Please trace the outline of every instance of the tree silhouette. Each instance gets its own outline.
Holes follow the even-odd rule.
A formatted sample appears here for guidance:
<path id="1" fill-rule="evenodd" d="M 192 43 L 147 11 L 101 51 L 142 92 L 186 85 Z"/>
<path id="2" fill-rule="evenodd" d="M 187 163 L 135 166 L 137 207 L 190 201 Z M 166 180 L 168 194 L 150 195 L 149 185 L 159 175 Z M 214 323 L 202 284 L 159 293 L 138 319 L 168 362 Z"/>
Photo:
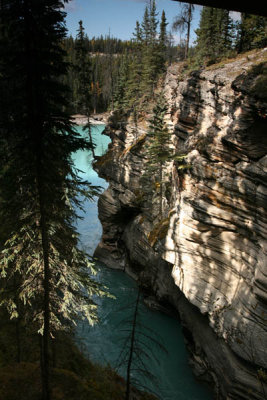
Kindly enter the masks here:
<path id="1" fill-rule="evenodd" d="M 2 93 L 6 93 L 5 99 L 1 95 L 0 132 L 0 140 L 4 147 L 6 155 L 1 161 L 0 170 L 1 192 L 2 199 L 0 217 L 8 227 L 5 233 L 5 243 L 2 243 L 0 262 L 0 305 L 6 308 L 12 320 L 22 316 L 27 324 L 40 334 L 40 357 L 42 384 L 42 400 L 50 400 L 50 375 L 51 371 L 50 352 L 50 344 L 57 331 L 68 329 L 80 317 L 85 318 L 92 324 L 97 321 L 96 306 L 92 299 L 93 295 L 100 295 L 104 293 L 100 286 L 89 273 L 94 274 L 95 270 L 87 255 L 79 249 L 78 235 L 73 225 L 77 217 L 75 209 L 83 207 L 79 197 L 84 195 L 91 200 L 97 192 L 97 188 L 91 186 L 79 178 L 72 165 L 71 154 L 80 149 L 91 149 L 91 144 L 86 140 L 81 138 L 73 129 L 69 115 L 65 112 L 66 106 L 66 89 L 60 79 L 66 72 L 62 42 L 66 32 L 64 24 L 65 14 L 62 10 L 62 2 L 54 0 L 2 0 L 0 4 L 0 49 L 1 53 L 0 72 L 0 88 Z"/>
<path id="2" fill-rule="evenodd" d="M 154 331 L 149 328 L 141 321 L 140 314 L 140 308 L 141 292 L 139 287 L 136 300 L 133 305 L 133 317 L 120 322 L 121 332 L 125 335 L 122 339 L 123 343 L 122 349 L 117 362 L 117 369 L 119 370 L 125 367 L 126 369 L 126 383 L 125 400 L 130 400 L 131 396 L 132 386 L 150 391 L 152 390 L 147 386 L 147 382 L 152 382 L 156 386 L 156 378 L 150 370 L 152 360 L 159 364 L 159 360 L 155 353 L 155 349 L 162 352 L 167 352 L 165 348 L 161 343 Z M 140 378 L 142 375 L 142 383 Z M 127 309 L 130 307 L 127 304 Z"/>

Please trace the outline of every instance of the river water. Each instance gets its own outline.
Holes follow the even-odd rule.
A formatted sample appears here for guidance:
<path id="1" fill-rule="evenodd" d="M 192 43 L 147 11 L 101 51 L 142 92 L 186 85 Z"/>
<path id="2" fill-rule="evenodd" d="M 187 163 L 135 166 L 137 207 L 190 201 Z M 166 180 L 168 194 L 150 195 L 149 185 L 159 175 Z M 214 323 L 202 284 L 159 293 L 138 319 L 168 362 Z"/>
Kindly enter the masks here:
<path id="1" fill-rule="evenodd" d="M 188 357 L 183 338 L 180 325 L 177 320 L 160 312 L 149 310 L 143 303 L 141 298 L 138 315 L 138 330 L 141 330 L 140 339 L 144 338 L 139 354 L 141 361 L 145 363 L 146 368 L 153 374 L 154 380 L 146 379 L 144 372 L 138 371 L 133 372 L 133 378 L 137 379 L 139 383 L 155 393 L 162 400 L 212 400 L 212 395 L 206 387 L 196 381 L 188 364 Z M 127 349 L 130 326 L 133 317 L 135 302 L 138 292 L 136 282 L 123 272 L 109 269 L 103 265 L 98 265 L 98 279 L 109 288 L 109 292 L 114 295 L 116 299 L 105 298 L 97 300 L 99 307 L 99 324 L 93 327 L 83 323 L 78 326 L 77 335 L 79 343 L 92 360 L 102 364 L 108 364 L 114 367 L 118 367 L 119 374 L 124 375 L 126 370 L 125 365 L 119 366 L 119 358 L 123 351 Z M 93 254 L 95 248 L 100 240 L 102 232 L 101 225 L 98 219 L 97 198 L 95 202 L 87 202 L 84 206 L 86 212 L 82 214 L 83 220 L 78 221 L 78 229 L 82 246 L 89 254 Z M 85 151 L 79 151 L 72 156 L 76 167 L 82 171 L 81 176 L 93 184 L 101 186 L 104 190 L 108 185 L 91 167 L 91 156 Z M 107 148 L 110 139 L 100 133 L 104 130 L 104 125 L 97 125 L 93 127 L 94 139 L 97 145 L 96 154 L 101 156 Z M 82 134 L 82 127 L 77 130 Z M 162 348 L 158 347 L 160 342 Z"/>

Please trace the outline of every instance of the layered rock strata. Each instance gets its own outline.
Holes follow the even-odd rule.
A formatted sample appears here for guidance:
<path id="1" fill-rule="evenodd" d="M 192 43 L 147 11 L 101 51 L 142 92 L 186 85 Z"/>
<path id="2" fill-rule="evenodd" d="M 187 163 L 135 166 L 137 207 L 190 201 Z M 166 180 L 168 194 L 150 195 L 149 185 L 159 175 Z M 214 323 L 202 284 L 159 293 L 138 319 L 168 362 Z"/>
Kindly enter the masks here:
<path id="1" fill-rule="evenodd" d="M 145 147 L 147 127 L 146 120 L 120 122 L 113 119 L 107 130 L 112 138 L 112 145 L 107 154 L 98 161 L 96 166 L 101 176 L 108 180 L 110 186 L 99 199 L 99 216 L 103 226 L 103 238 L 96 251 L 96 257 L 113 267 L 124 269 L 139 280 L 148 293 L 155 296 L 162 304 L 170 304 L 178 310 L 184 327 L 185 337 L 191 356 L 191 363 L 197 375 L 213 383 L 217 398 L 228 399 L 267 399 L 267 340 L 266 327 L 267 279 L 266 250 L 267 148 L 266 115 L 267 110 L 266 87 L 266 51 L 262 50 L 245 57 L 184 76 L 181 64 L 169 66 L 165 80 L 164 91 L 169 107 L 166 122 L 172 134 L 172 146 L 177 154 L 186 154 L 186 168 L 181 168 L 177 161 L 170 162 L 165 171 L 164 196 L 164 215 L 159 217 L 159 194 L 156 189 L 148 193 L 142 185 L 140 179 L 144 172 Z"/>

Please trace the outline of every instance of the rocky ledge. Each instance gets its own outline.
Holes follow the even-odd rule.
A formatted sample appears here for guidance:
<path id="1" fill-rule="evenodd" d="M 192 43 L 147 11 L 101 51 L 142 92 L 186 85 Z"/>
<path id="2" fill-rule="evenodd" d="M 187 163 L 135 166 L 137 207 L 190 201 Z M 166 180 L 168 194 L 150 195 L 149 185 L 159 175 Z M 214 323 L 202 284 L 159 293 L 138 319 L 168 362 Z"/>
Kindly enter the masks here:
<path id="1" fill-rule="evenodd" d="M 110 113 L 106 112 L 104 113 L 96 114 L 92 114 L 92 115 L 89 120 L 91 125 L 104 125 L 107 123 Z M 88 120 L 87 116 L 82 114 L 76 114 L 71 116 L 74 123 L 75 124 L 79 126 L 83 126 L 87 124 Z"/>
<path id="2" fill-rule="evenodd" d="M 258 400 L 267 398 L 267 340 L 266 327 L 267 277 L 266 252 L 267 147 L 266 124 L 267 103 L 266 92 L 266 48 L 226 63 L 185 75 L 181 64 L 172 65 L 167 72 L 164 91 L 169 107 L 166 121 L 172 134 L 172 145 L 177 154 L 187 154 L 186 161 L 188 168 L 180 169 L 176 161 L 170 162 L 165 172 L 164 193 L 164 214 L 159 218 L 159 194 L 156 189 L 150 194 L 143 190 L 140 179 L 144 172 L 145 143 L 147 126 L 146 119 L 133 122 L 130 117 L 126 123 L 116 120 L 115 115 L 111 119 L 108 132 L 112 138 L 112 145 L 107 154 L 97 161 L 96 166 L 101 176 L 108 180 L 110 186 L 99 199 L 99 216 L 103 226 L 103 236 L 95 255 L 111 267 L 123 269 L 138 279 L 151 298 L 153 296 L 164 305 L 170 304 L 178 310 L 184 329 L 185 338 L 191 357 L 191 364 L 197 376 L 212 383 L 218 399 L 243 399 Z"/>

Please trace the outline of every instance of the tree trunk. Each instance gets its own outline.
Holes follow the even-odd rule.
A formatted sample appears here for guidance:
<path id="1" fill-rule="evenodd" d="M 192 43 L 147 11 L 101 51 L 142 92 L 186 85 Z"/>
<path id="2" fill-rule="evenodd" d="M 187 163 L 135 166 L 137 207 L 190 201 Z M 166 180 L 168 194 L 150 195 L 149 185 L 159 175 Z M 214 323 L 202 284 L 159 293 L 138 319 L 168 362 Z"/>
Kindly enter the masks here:
<path id="1" fill-rule="evenodd" d="M 161 162 L 160 167 L 160 219 L 162 219 L 163 213 L 163 166 Z"/>
<path id="2" fill-rule="evenodd" d="M 41 245 L 43 260 L 43 307 L 44 323 L 43 335 L 41 343 L 41 368 L 42 390 L 42 400 L 50 400 L 49 369 L 49 348 L 50 326 L 50 276 L 49 253 L 49 243 L 46 216 L 46 191 L 44 185 L 45 178 L 43 174 L 44 144 L 43 122 L 40 118 L 40 112 L 38 106 L 38 85 L 40 81 L 40 77 L 37 72 L 36 65 L 36 56 L 32 47 L 32 33 L 31 29 L 33 25 L 33 20 L 31 12 L 33 0 L 24 0 L 23 8 L 24 12 L 25 36 L 26 69 L 27 73 L 26 81 L 27 99 L 27 105 L 28 127 L 30 135 L 30 140 L 34 145 L 36 184 L 36 188 L 38 195 L 37 201 L 40 214 L 40 219 L 39 223 L 41 238 Z"/>
<path id="3" fill-rule="evenodd" d="M 189 4 L 188 13 L 187 30 L 187 36 L 185 50 L 185 59 L 189 58 L 188 57 L 189 48 L 190 34 L 191 25 L 192 15 L 192 6 L 193 5 Z"/>
<path id="4" fill-rule="evenodd" d="M 131 340 L 129 357 L 127 367 L 126 387 L 125 400 L 129 400 L 130 399 L 130 395 L 131 373 L 131 366 L 133 359 L 134 348 L 135 340 L 136 323 L 137 321 L 138 310 L 140 295 L 140 290 L 139 288 L 138 293 L 135 309 L 133 322 L 132 329 Z"/>
<path id="5" fill-rule="evenodd" d="M 20 329 L 20 321 L 21 320 L 17 319 L 15 324 L 16 330 L 16 336 L 17 352 L 17 362 L 20 363 L 21 361 L 21 346 Z"/>
<path id="6" fill-rule="evenodd" d="M 96 158 L 95 152 L 94 149 L 93 139 L 91 130 L 90 119 L 89 114 L 89 110 L 87 110 L 87 123 L 88 129 L 89 139 L 90 141 L 92 154 L 94 159 Z"/>

